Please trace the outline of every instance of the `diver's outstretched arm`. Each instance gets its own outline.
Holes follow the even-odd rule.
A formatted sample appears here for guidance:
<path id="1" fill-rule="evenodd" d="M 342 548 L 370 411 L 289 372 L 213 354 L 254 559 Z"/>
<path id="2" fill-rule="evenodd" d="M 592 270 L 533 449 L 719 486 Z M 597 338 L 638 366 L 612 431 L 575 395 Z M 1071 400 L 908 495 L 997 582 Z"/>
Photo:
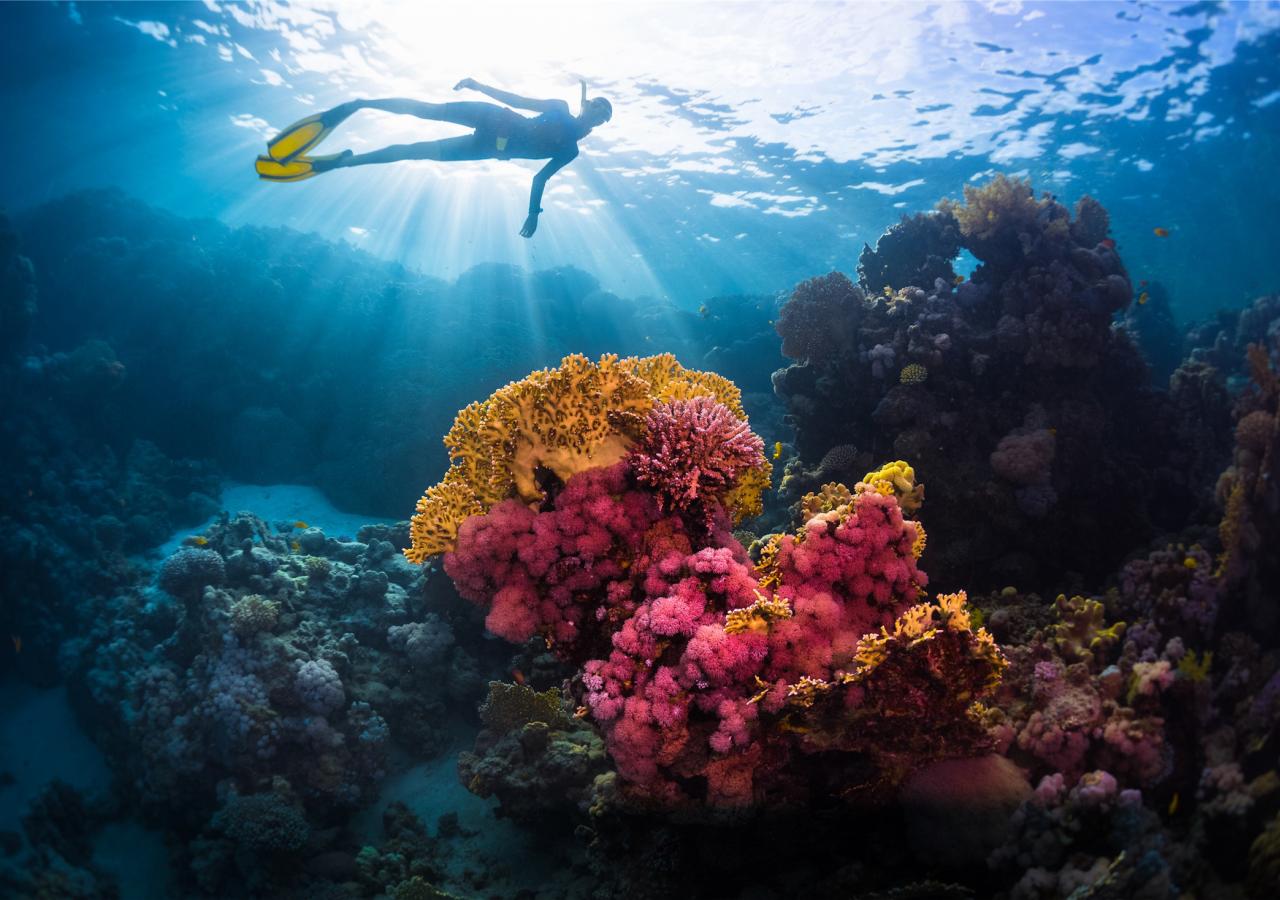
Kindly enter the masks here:
<path id="1" fill-rule="evenodd" d="M 553 158 L 533 177 L 528 215 L 520 232 L 521 237 L 530 238 L 536 232 L 538 221 L 538 216 L 542 211 L 540 206 L 546 183 L 550 177 L 578 156 L 576 144 L 571 153 L 559 156 Z"/>
<path id="2" fill-rule="evenodd" d="M 569 107 L 564 101 L 556 99 L 543 100 L 524 97 L 519 95 L 482 84 L 471 78 L 464 78 L 455 85 L 454 90 L 460 90 L 466 88 L 478 91 L 508 106 L 542 113 L 551 111 L 562 106 L 566 111 Z"/>

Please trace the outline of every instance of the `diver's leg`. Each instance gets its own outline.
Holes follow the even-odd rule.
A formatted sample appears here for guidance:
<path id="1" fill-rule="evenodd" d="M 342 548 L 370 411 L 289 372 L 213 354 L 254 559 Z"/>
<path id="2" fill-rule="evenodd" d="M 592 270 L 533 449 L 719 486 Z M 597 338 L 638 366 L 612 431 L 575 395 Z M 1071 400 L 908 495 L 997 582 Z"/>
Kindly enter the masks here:
<path id="1" fill-rule="evenodd" d="M 356 154 L 336 159 L 325 165 L 324 169 L 388 163 L 409 160 L 462 161 L 492 158 L 493 154 L 481 146 L 475 134 L 434 141 L 394 145 L 364 154 Z"/>
<path id="2" fill-rule="evenodd" d="M 483 102 L 463 102 L 431 103 L 409 99 L 389 98 L 381 99 L 351 101 L 356 108 L 380 110 L 398 114 L 412 115 L 420 118 L 449 122 L 474 128 L 492 119 L 493 116 L 508 112 L 505 107 Z"/>

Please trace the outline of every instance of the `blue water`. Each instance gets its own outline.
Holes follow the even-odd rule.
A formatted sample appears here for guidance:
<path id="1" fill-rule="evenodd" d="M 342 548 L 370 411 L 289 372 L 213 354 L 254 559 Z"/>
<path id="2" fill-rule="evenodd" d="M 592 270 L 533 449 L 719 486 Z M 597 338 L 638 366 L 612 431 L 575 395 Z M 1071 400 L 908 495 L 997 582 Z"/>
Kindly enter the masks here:
<path id="1" fill-rule="evenodd" d="M 483 4 L 437 11 L 406 3 L 312 8 L 306 4 L 24 4 L 7 9 L 0 91 L 8 133 L 0 203 L 17 209 L 83 186 L 112 185 L 181 215 L 311 230 L 449 279 L 482 262 L 510 262 L 531 268 L 578 265 L 619 295 L 669 297 L 693 309 L 708 295 L 782 290 L 814 272 L 839 267 L 902 212 L 920 209 L 995 170 L 1030 175 L 1038 188 L 1069 197 L 1093 193 L 1112 213 L 1115 236 L 1135 277 L 1175 283 L 1174 308 L 1187 317 L 1246 302 L 1275 284 L 1277 263 L 1268 227 L 1280 196 L 1274 171 L 1280 115 L 1275 3 L 1014 3 L 680 4 L 680 9 L 613 4 L 590 10 L 536 3 L 492 21 Z M 485 98 L 450 88 L 468 75 L 519 94 L 577 102 L 577 78 L 611 100 L 618 115 L 583 142 L 581 158 L 552 181 L 539 240 L 518 239 L 533 163 L 406 164 L 347 171 L 302 185 L 257 184 L 249 166 L 267 138 L 294 119 L 356 97 L 408 97 L 436 102 Z M 326 152 L 442 137 L 459 129 L 366 111 L 328 140 Z"/>
<path id="2" fill-rule="evenodd" d="M 1279 895 L 1259 834 L 1275 835 L 1280 626 L 1276 615 L 1277 393 L 1265 374 L 1280 365 L 1280 2 L 918 2 L 205 2 L 0 3 L 0 897 L 422 897 L 506 898 L 880 896 L 1064 897 L 1113 868 L 1122 895 Z M 928 486 L 926 566 L 940 591 L 964 589 L 1011 661 L 1004 695 L 988 697 L 988 783 L 897 788 L 929 767 L 907 752 L 887 777 L 853 731 L 806 746 L 794 772 L 762 755 L 750 770 L 789 800 L 764 815 L 627 807 L 605 725 L 588 714 L 579 663 L 543 632 L 522 646 L 497 638 L 439 561 L 416 567 L 403 559 L 417 500 L 451 465 L 444 439 L 460 410 L 568 354 L 666 354 L 731 380 L 775 470 L 764 510 L 733 537 L 759 557 L 762 537 L 802 526 L 801 496 L 903 456 Z M 500 101 L 579 109 L 584 92 L 613 106 L 547 184 L 535 234 L 520 236 L 541 159 L 410 160 L 337 169 L 294 184 L 259 180 L 253 161 L 289 123 L 353 100 Z M 914 300 L 869 283 L 852 321 L 804 310 L 796 285 L 837 270 L 858 281 L 860 255 L 898 222 L 1005 175 L 1072 209 L 1087 194 L 1107 209 L 1110 230 L 1047 239 L 1054 206 L 1001 246 L 950 246 L 947 275 Z M 316 153 L 367 152 L 460 136 L 460 125 L 367 107 L 340 124 Z M 481 707 L 493 681 L 566 690 L 562 719 L 498 728 Z M 701 733 L 671 750 L 675 784 L 699 800 L 711 791 Z M 960 728 L 937 727 L 938 758 L 979 755 Z M 1031 714 L 1075 720 L 1060 747 Z M 779 731 L 801 744 L 813 724 L 796 714 Z M 634 612 L 600 605 L 601 629 Z M 827 282 L 808 299 L 853 296 Z M 920 849 L 963 829 L 943 854 Z M 646 666 L 676 653 L 664 636 Z"/>

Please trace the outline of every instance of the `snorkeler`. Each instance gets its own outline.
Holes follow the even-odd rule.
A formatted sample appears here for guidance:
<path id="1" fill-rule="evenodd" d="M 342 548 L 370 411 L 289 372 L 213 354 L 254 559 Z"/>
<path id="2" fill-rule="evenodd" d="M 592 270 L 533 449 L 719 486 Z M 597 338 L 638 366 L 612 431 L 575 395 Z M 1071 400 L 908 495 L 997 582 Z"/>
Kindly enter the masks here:
<path id="1" fill-rule="evenodd" d="M 303 119 L 287 128 L 268 144 L 268 154 L 257 157 L 256 169 L 261 179 L 276 181 L 299 181 L 337 168 L 411 160 L 460 161 L 490 159 L 549 159 L 548 163 L 533 176 L 528 215 L 519 234 L 527 239 L 536 231 L 542 196 L 548 179 L 578 155 L 578 142 L 597 126 L 612 119 L 611 102 L 601 97 L 587 99 L 587 86 L 583 80 L 579 114 L 574 117 L 565 101 L 531 99 L 484 85 L 471 78 L 463 78 L 453 90 L 474 89 L 506 105 L 479 102 L 430 103 L 405 99 L 355 100 Z M 374 109 L 463 125 L 474 130 L 468 135 L 418 143 L 395 145 L 368 153 L 354 154 L 350 149 L 330 156 L 307 156 L 335 127 L 359 109 Z M 523 116 L 507 106 L 540 113 L 535 117 Z"/>

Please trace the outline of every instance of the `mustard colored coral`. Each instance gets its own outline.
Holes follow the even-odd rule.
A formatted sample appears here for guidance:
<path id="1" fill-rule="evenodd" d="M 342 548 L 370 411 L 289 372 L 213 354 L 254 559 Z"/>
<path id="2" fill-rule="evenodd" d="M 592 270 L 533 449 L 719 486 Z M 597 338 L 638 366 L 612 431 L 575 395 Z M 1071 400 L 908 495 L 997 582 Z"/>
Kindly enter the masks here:
<path id="1" fill-rule="evenodd" d="M 746 607 L 729 611 L 726 615 L 724 630 L 726 634 L 748 633 L 759 633 L 767 631 L 770 622 L 780 619 L 792 618 L 793 612 L 790 604 L 784 597 L 766 596 L 757 591 L 755 602 Z"/>
<path id="2" fill-rule="evenodd" d="M 853 503 L 855 496 L 844 484 L 832 482 L 823 485 L 819 492 L 806 494 L 801 501 L 801 506 L 805 522 L 817 514 L 836 511 Z"/>
<path id="3" fill-rule="evenodd" d="M 1027 231 L 1038 224 L 1043 214 L 1052 209 L 1053 201 L 1047 195 L 1037 201 L 1029 180 L 1008 177 L 1001 173 L 982 186 L 965 185 L 963 189 L 964 205 L 945 199 L 938 207 L 953 214 L 963 235 L 972 240 L 982 241 L 993 239 L 1001 232 Z M 1065 235 L 1066 222 L 1055 221 L 1039 226 L 1047 231 L 1059 226 Z"/>
<path id="4" fill-rule="evenodd" d="M 416 512 L 410 522 L 411 545 L 403 553 L 411 562 L 422 564 L 429 557 L 452 548 L 456 539 L 459 526 L 468 516 L 483 513 L 487 507 L 480 500 L 471 484 L 465 480 L 463 469 L 455 467 L 449 470 L 442 482 L 429 488 L 416 504 Z"/>
<path id="5" fill-rule="evenodd" d="M 1053 641 L 1062 657 L 1069 661 L 1093 662 L 1101 659 L 1123 636 L 1126 626 L 1125 622 L 1117 622 L 1110 626 L 1105 625 L 1105 607 L 1100 601 L 1075 595 L 1069 599 L 1063 594 L 1059 594 L 1055 601 L 1055 609 L 1059 619 L 1052 629 Z"/>
<path id="6" fill-rule="evenodd" d="M 881 494 L 892 494 L 898 498 L 899 504 L 905 513 L 913 514 L 920 509 L 924 499 L 924 485 L 916 483 L 914 470 L 906 461 L 896 460 L 886 464 L 879 469 L 866 474 L 858 485 L 858 491 L 870 488 Z"/>
<path id="7" fill-rule="evenodd" d="M 908 652 L 946 633 L 961 635 L 967 639 L 966 655 L 970 666 L 976 665 L 981 671 L 980 682 L 987 691 L 999 684 L 1002 674 L 1008 663 L 990 634 L 983 628 L 973 631 L 971 618 L 967 606 L 967 593 L 939 594 L 936 603 L 922 603 L 911 607 L 896 620 L 892 630 L 882 627 L 879 634 L 868 635 L 860 641 L 854 655 L 857 669 L 843 677 L 847 683 L 864 680 L 897 653 Z"/>
<path id="8" fill-rule="evenodd" d="M 918 363 L 910 363 L 902 368 L 900 372 L 900 383 L 907 385 L 919 384 L 925 382 L 928 376 L 928 371 L 926 367 Z"/>
<path id="9" fill-rule="evenodd" d="M 620 462 L 644 430 L 646 418 L 657 402 L 709 396 L 745 420 L 739 389 L 723 376 L 686 369 L 671 354 L 623 359 L 608 353 L 595 362 L 577 354 L 565 357 L 558 367 L 536 371 L 462 410 L 444 440 L 452 465 L 443 482 L 429 489 L 419 502 L 411 524 L 412 545 L 404 554 L 415 563 L 452 549 L 462 521 L 513 496 L 534 507 L 545 499 L 535 474 L 545 469 L 563 482 L 579 472 Z M 735 522 L 762 511 L 761 492 L 770 486 L 771 467 L 766 461 L 763 468 L 745 474 L 724 501 Z"/>

